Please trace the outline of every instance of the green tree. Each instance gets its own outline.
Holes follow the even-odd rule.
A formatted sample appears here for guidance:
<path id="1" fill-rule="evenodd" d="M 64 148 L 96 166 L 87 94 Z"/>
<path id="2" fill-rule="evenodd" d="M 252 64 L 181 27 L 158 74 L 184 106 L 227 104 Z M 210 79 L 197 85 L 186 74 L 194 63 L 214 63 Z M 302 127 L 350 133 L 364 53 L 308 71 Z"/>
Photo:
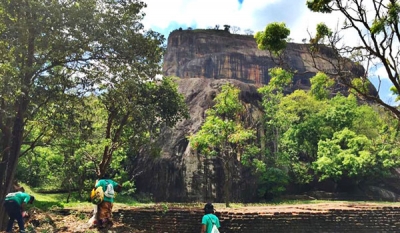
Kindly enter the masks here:
<path id="1" fill-rule="evenodd" d="M 327 75 L 321 72 L 318 72 L 315 76 L 310 79 L 311 87 L 311 95 L 313 95 L 316 99 L 320 100 L 327 99 L 329 96 L 331 91 L 330 89 L 334 84 L 334 80 L 329 78 Z"/>
<path id="2" fill-rule="evenodd" d="M 199 131 L 195 134 L 189 137 L 190 145 L 195 149 L 206 155 L 215 157 L 220 159 L 223 169 L 225 178 L 224 183 L 224 197 L 227 208 L 230 204 L 230 195 L 232 183 L 232 178 L 234 175 L 235 161 L 241 161 L 241 156 L 250 153 L 257 153 L 258 151 L 254 149 L 253 141 L 256 137 L 254 129 L 244 127 L 241 117 L 241 115 L 245 109 L 239 98 L 239 94 L 240 90 L 236 88 L 231 84 L 227 83 L 222 88 L 221 93 L 216 96 L 214 106 L 206 112 L 207 116 L 204 123 Z"/>
<path id="3" fill-rule="evenodd" d="M 177 84 L 173 82 L 171 78 L 165 78 L 160 81 L 155 80 L 146 82 L 141 84 L 132 79 L 127 80 L 118 86 L 115 84 L 100 96 L 100 100 L 107 114 L 107 121 L 105 128 L 104 140 L 109 141 L 104 149 L 98 173 L 100 175 L 104 175 L 112 160 L 113 152 L 117 150 L 131 141 L 138 137 L 139 134 L 147 137 L 147 143 L 142 145 L 142 149 L 145 146 L 151 146 L 155 141 L 162 127 L 166 126 L 171 127 L 179 120 L 188 116 L 186 105 L 184 101 L 184 97 L 177 92 Z"/>
<path id="4" fill-rule="evenodd" d="M 279 151 L 277 158 L 285 164 L 293 181 L 302 184 L 307 183 L 318 178 L 321 173 L 315 170 L 315 162 L 319 157 L 320 153 L 320 142 L 333 139 L 335 133 L 348 129 L 355 133 L 359 137 L 364 137 L 376 144 L 375 138 L 383 137 L 388 141 L 394 142 L 396 137 L 390 137 L 391 132 L 395 132 L 394 128 L 388 129 L 387 126 L 393 123 L 385 123 L 373 108 L 367 105 L 359 103 L 353 94 L 346 97 L 339 94 L 330 99 L 326 88 L 332 84 L 332 80 L 327 75 L 319 73 L 311 79 L 312 86 L 309 92 L 298 90 L 280 99 L 278 110 L 271 120 L 280 131 L 280 135 L 277 139 Z M 375 149 L 373 156 L 376 156 L 378 152 Z M 382 167 L 376 169 L 384 171 Z M 382 133 L 385 129 L 387 133 Z"/>
<path id="5" fill-rule="evenodd" d="M 323 121 L 323 117 L 318 114 L 327 106 L 326 101 L 319 101 L 314 98 L 303 90 L 297 90 L 291 94 L 284 97 L 279 104 L 279 109 L 274 120 L 277 121 L 281 130 L 281 135 L 279 139 L 280 155 L 282 161 L 288 170 L 293 182 L 301 184 L 308 183 L 313 179 L 311 163 L 315 160 L 318 151 L 317 144 L 324 132 Z"/>
<path id="6" fill-rule="evenodd" d="M 264 31 L 260 32 L 257 32 L 254 36 L 259 49 L 262 50 L 268 50 L 271 54 L 271 58 L 278 66 L 283 68 L 287 70 L 291 69 L 289 65 L 287 64 L 287 60 L 285 50 L 287 43 L 290 39 L 288 37 L 291 31 L 286 27 L 285 23 L 274 22 L 267 25 Z"/>
<path id="7" fill-rule="evenodd" d="M 318 159 L 314 162 L 315 170 L 321 174 L 320 180 L 330 178 L 336 181 L 348 177 L 353 178 L 357 184 L 362 181 L 380 179 L 388 175 L 392 169 L 399 165 L 398 159 L 400 155 L 399 149 L 383 145 L 382 141 L 369 139 L 364 135 L 358 135 L 354 132 L 346 128 L 341 131 L 339 131 L 334 134 L 332 139 L 323 140 L 319 141 Z"/>
<path id="8" fill-rule="evenodd" d="M 255 37 L 257 43 L 260 50 L 267 50 L 272 52 L 275 54 L 279 54 L 282 50 L 286 48 L 287 40 L 288 37 L 290 33 L 290 30 L 286 27 L 285 23 L 279 23 L 276 22 L 268 24 L 263 32 L 257 32 L 254 37 Z"/>
<path id="9" fill-rule="evenodd" d="M 68 191 L 80 191 L 85 187 L 84 181 L 88 179 L 88 175 L 92 174 L 90 179 L 93 179 L 95 174 L 94 170 L 86 169 L 80 169 L 88 160 L 76 156 L 76 152 L 85 146 L 93 135 L 95 130 L 94 120 L 100 123 L 104 117 L 94 118 L 95 114 L 102 115 L 95 111 L 93 107 L 90 103 L 96 100 L 96 96 L 81 97 L 71 96 L 71 98 L 64 98 L 63 108 L 60 108 L 59 104 L 49 104 L 38 113 L 33 120 L 27 121 L 26 127 L 27 131 L 26 142 L 36 138 L 35 145 L 31 150 L 25 149 L 32 144 L 23 145 L 22 148 L 26 153 L 20 158 L 16 177 L 34 187 L 56 188 Z M 41 139 L 36 135 L 42 135 Z"/>
<path id="10" fill-rule="evenodd" d="M 263 117 L 265 136 L 264 134 L 266 146 L 262 145 L 263 151 L 265 151 L 267 157 L 271 161 L 266 163 L 271 166 L 275 163 L 278 152 L 278 145 L 280 133 L 280 129 L 277 121 L 276 120 L 276 115 L 278 111 L 279 105 L 284 95 L 283 93 L 284 89 L 290 85 L 292 81 L 293 74 L 290 73 L 279 67 L 269 69 L 269 74 L 271 78 L 268 84 L 263 87 L 259 88 L 258 91 L 262 96 L 262 104 L 264 112 L 264 117 Z"/>
<path id="11" fill-rule="evenodd" d="M 131 0 L 111 1 L 106 0 L 94 1 L 52 1 L 30 0 L 15 1 L 1 0 L 0 5 L 0 80 L 0 104 L 2 110 L 0 114 L 0 129 L 3 135 L 0 142 L 1 154 L 0 177 L 0 198 L 10 191 L 12 182 L 21 152 L 21 146 L 24 142 L 25 128 L 26 122 L 34 117 L 38 110 L 53 102 L 60 101 L 59 96 L 66 93 L 73 94 L 81 94 L 91 91 L 104 84 L 117 83 L 124 79 L 147 79 L 159 72 L 163 49 L 161 45 L 165 39 L 159 34 L 152 31 L 144 31 L 143 26 L 140 22 L 144 15 L 141 10 L 146 6 L 143 2 Z M 3 220 L 3 214 L 0 214 L 0 219 Z"/>
<path id="12" fill-rule="evenodd" d="M 392 112 L 396 118 L 400 120 L 400 110 L 395 106 L 388 104 L 377 95 L 370 91 L 369 86 L 371 85 L 367 71 L 364 75 L 357 77 L 348 72 L 348 59 L 343 58 L 347 56 L 353 61 L 358 63 L 367 65 L 366 69 L 369 70 L 371 65 L 378 67 L 383 67 L 387 76 L 393 85 L 390 89 L 394 95 L 400 94 L 399 65 L 399 58 L 400 54 L 397 44 L 400 38 L 399 21 L 400 5 L 397 0 L 381 1 L 373 1 L 369 4 L 364 3 L 363 0 L 346 1 L 336 0 L 307 0 L 306 4 L 311 11 L 324 13 L 339 12 L 346 18 L 343 26 L 343 30 L 352 30 L 358 37 L 360 44 L 352 47 L 342 43 L 341 38 L 344 38 L 339 32 L 324 34 L 329 36 L 329 46 L 334 50 L 336 55 L 331 60 L 335 65 L 335 69 L 330 71 L 325 70 L 330 74 L 335 74 L 339 77 L 341 82 L 352 89 L 361 97 L 382 106 Z"/>
<path id="13" fill-rule="evenodd" d="M 312 38 L 310 42 L 313 44 L 317 44 L 322 42 L 323 43 L 325 39 L 330 37 L 334 34 L 333 33 L 330 28 L 327 27 L 326 24 L 322 23 L 319 23 L 318 25 L 317 23 L 316 34 L 315 38 Z"/>
<path id="14" fill-rule="evenodd" d="M 111 92 L 107 91 L 99 96 L 93 95 L 77 98 L 76 102 L 65 103 L 64 108 L 56 112 L 54 107 L 50 111 L 54 113 L 53 118 L 48 118 L 42 115 L 37 117 L 48 126 L 48 131 L 44 132 L 45 138 L 51 138 L 51 142 L 42 140 L 32 152 L 21 158 L 18 168 L 26 173 L 19 173 L 18 177 L 34 186 L 51 184 L 51 188 L 61 188 L 62 190 L 77 191 L 82 194 L 86 188 L 93 186 L 93 181 L 96 176 L 101 176 L 107 169 L 110 175 L 118 175 L 120 180 L 125 182 L 127 190 L 134 188 L 132 176 L 128 176 L 129 170 L 123 166 L 128 157 L 133 156 L 145 149 L 152 147 L 160 131 L 161 127 L 174 125 L 177 120 L 187 116 L 186 107 L 182 95 L 178 94 L 176 85 L 171 78 L 165 78 L 161 80 L 148 81 L 142 85 L 135 85 L 140 91 L 134 91 L 133 87 L 123 86 L 126 90 L 126 94 L 122 94 L 123 89 L 115 86 L 113 91 L 119 91 L 118 99 L 105 99 L 106 94 L 110 98 Z M 113 106 L 116 112 L 110 120 L 110 106 Z M 108 160 L 103 160 L 105 152 L 104 148 L 110 148 L 105 156 Z M 130 114 L 125 121 L 120 121 L 125 114 Z M 129 148 L 134 144 L 138 145 L 138 149 Z M 48 159 L 53 157 L 60 158 L 56 161 Z M 102 168 L 102 161 L 109 163 Z M 130 102 L 124 99 L 130 97 Z M 129 108 L 133 111 L 123 111 Z M 111 132 L 108 138 L 106 132 Z"/>
<path id="15" fill-rule="evenodd" d="M 271 199 L 279 195 L 285 190 L 285 186 L 288 182 L 288 178 L 281 161 L 280 156 L 280 142 L 282 130 L 282 119 L 277 119 L 277 114 L 279 110 L 279 105 L 284 96 L 283 92 L 292 82 L 293 74 L 288 72 L 281 68 L 277 67 L 269 69 L 269 74 L 271 78 L 268 84 L 258 89 L 258 91 L 262 96 L 262 104 L 264 112 L 263 119 L 263 139 L 261 142 L 261 151 L 263 156 L 257 159 L 254 159 L 252 166 L 256 168 L 256 173 L 259 178 L 259 195 L 267 199 Z"/>
<path id="16" fill-rule="evenodd" d="M 226 25 L 223 25 L 224 29 L 224 31 L 230 32 L 230 27 L 232 26 L 228 25 L 224 24 Z"/>

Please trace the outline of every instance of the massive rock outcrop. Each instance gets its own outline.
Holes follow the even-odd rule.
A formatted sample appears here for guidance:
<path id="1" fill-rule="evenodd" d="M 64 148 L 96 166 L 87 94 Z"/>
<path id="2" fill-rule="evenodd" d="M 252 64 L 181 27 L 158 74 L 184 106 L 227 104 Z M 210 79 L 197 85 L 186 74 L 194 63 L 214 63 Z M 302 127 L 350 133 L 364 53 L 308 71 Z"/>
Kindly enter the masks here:
<path id="1" fill-rule="evenodd" d="M 168 38 L 167 50 L 164 57 L 163 70 L 165 76 L 176 76 L 182 78 L 203 78 L 226 79 L 236 79 L 248 83 L 259 85 L 267 84 L 270 79 L 268 72 L 270 68 L 276 67 L 278 62 L 277 58 L 273 58 L 269 52 L 265 50 L 259 50 L 253 36 L 249 35 L 237 35 L 221 30 L 186 30 L 182 31 L 176 30 L 171 33 Z M 296 72 L 293 81 L 292 91 L 296 89 L 308 89 L 310 86 L 309 78 L 313 76 L 319 71 L 314 67 L 317 63 L 319 70 L 332 71 L 332 55 L 333 51 L 325 47 L 321 47 L 319 55 L 323 58 L 316 58 L 310 55 L 310 44 L 302 44 L 288 43 L 284 58 L 287 67 Z M 357 66 L 349 62 L 351 72 L 358 77 L 364 74 L 364 70 L 362 66 Z M 334 91 L 346 92 L 344 88 L 338 83 Z"/>
<path id="2" fill-rule="evenodd" d="M 155 158 L 143 156 L 136 166 L 146 166 L 147 169 L 136 178 L 135 182 L 138 192 L 151 193 L 156 201 L 173 201 L 177 202 L 186 201 L 223 201 L 223 173 L 218 160 L 202 157 L 193 152 L 186 137 L 198 131 L 204 121 L 205 111 L 213 105 L 213 100 L 224 83 L 231 82 L 241 90 L 241 98 L 247 106 L 248 111 L 246 118 L 256 123 L 263 114 L 259 105 L 260 98 L 256 88 L 269 82 L 268 69 L 277 66 L 268 52 L 259 50 L 252 36 L 234 35 L 224 31 L 209 30 L 183 31 L 176 31 L 171 33 L 168 39 L 167 51 L 164 57 L 163 71 L 166 76 L 178 76 L 179 92 L 184 95 L 190 112 L 190 119 L 181 121 L 173 128 L 164 129 L 159 141 L 162 148 L 161 157 Z M 289 44 L 287 50 L 286 61 L 292 69 L 297 70 L 291 91 L 295 89 L 309 89 L 310 85 L 309 78 L 315 75 L 317 70 L 313 68 L 313 61 L 306 44 Z M 248 171 L 238 165 L 240 169 L 238 179 L 233 182 L 232 200 L 245 202 L 254 200 L 257 196 L 256 182 Z M 331 69 L 329 62 L 323 59 L 316 61 L 320 67 Z M 362 67 L 353 66 L 352 70 L 355 75 L 361 75 L 363 71 Z M 338 89 L 342 88 L 338 85 Z"/>

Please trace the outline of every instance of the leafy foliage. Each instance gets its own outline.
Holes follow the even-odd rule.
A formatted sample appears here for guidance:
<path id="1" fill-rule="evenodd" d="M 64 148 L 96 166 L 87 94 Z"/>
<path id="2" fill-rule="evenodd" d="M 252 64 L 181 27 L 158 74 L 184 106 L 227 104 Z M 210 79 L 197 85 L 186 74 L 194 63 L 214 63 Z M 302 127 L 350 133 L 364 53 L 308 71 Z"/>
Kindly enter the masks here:
<path id="1" fill-rule="evenodd" d="M 368 5 L 362 0 L 347 1 L 327 0 L 306 0 L 307 7 L 312 11 L 326 13 L 337 12 L 341 14 L 346 18 L 342 29 L 352 31 L 358 36 L 359 41 L 359 45 L 349 45 L 343 42 L 342 30 L 337 31 L 333 33 L 322 23 L 317 25 L 316 43 L 322 36 L 329 35 L 329 41 L 328 46 L 332 49 L 331 64 L 335 64 L 333 72 L 317 66 L 317 69 L 336 76 L 340 82 L 348 87 L 360 97 L 385 108 L 390 111 L 395 115 L 397 119 L 400 119 L 400 113 L 399 108 L 393 106 L 374 92 L 375 91 L 371 91 L 370 72 L 366 72 L 360 77 L 356 77 L 348 71 L 348 63 L 350 59 L 356 63 L 364 65 L 366 70 L 381 68 L 385 71 L 385 75 L 393 85 L 390 89 L 396 97 L 400 92 L 399 71 L 397 68 L 399 65 L 399 49 L 397 45 L 400 37 L 399 22 L 400 5 L 398 1 L 373 1 Z M 383 88 L 380 84 L 377 88 Z"/>
<path id="2" fill-rule="evenodd" d="M 315 76 L 310 79 L 311 85 L 311 95 L 313 95 L 317 100 L 321 100 L 326 99 L 328 98 L 330 94 L 329 89 L 331 87 L 334 85 L 334 80 L 329 78 L 327 75 L 321 72 L 318 72 Z"/>
<path id="3" fill-rule="evenodd" d="M 279 104 L 282 101 L 284 89 L 291 84 L 293 75 L 280 67 L 270 68 L 269 73 L 271 79 L 267 85 L 258 89 L 258 91 L 262 96 L 262 104 L 264 111 L 263 123 L 264 127 L 264 135 L 262 143 L 265 143 L 260 148 L 265 148 L 263 152 L 264 156 L 253 160 L 253 166 L 255 169 L 255 173 L 259 178 L 259 195 L 267 199 L 271 199 L 283 193 L 288 182 L 288 177 L 282 166 L 282 161 L 280 157 L 279 144 L 280 140 L 281 128 L 282 123 L 286 119 L 278 119 Z"/>
<path id="4" fill-rule="evenodd" d="M 228 83 L 222 86 L 222 90 L 215 98 L 215 105 L 206 112 L 207 116 L 204 123 L 199 131 L 195 134 L 189 137 L 190 144 L 194 149 L 198 150 L 205 155 L 216 157 L 222 161 L 225 179 L 224 186 L 224 195 L 226 206 L 229 206 L 230 200 L 230 189 L 232 180 L 230 177 L 234 176 L 235 172 L 235 161 L 241 161 L 244 154 L 244 158 L 251 158 L 254 153 L 258 153 L 257 147 L 254 147 L 253 141 L 256 137 L 255 131 L 244 126 L 241 120 L 241 115 L 245 109 L 239 98 L 239 94 L 240 90 Z"/>
<path id="5" fill-rule="evenodd" d="M 314 163 L 316 171 L 322 173 L 320 180 L 331 178 L 336 181 L 344 177 L 351 177 L 358 181 L 370 178 L 378 178 L 387 175 L 391 169 L 399 165 L 398 160 L 400 155 L 399 150 L 384 145 L 380 142 L 374 145 L 373 141 L 364 135 L 358 135 L 354 132 L 346 128 L 341 131 L 336 132 L 331 139 L 323 140 L 319 142 L 318 158 Z"/>
<path id="6" fill-rule="evenodd" d="M 324 40 L 324 38 L 328 37 L 328 38 L 332 36 L 333 32 L 323 23 L 319 23 L 318 25 L 317 23 L 316 34 L 315 38 L 311 39 L 311 43 L 314 44 L 320 43 L 321 40 Z"/>
<path id="7" fill-rule="evenodd" d="M 65 113 L 49 119 L 43 116 L 37 116 L 42 120 L 48 120 L 48 131 L 42 132 L 45 137 L 52 137 L 46 144 L 38 145 L 32 151 L 21 158 L 18 169 L 26 172 L 19 172 L 17 178 L 25 181 L 36 187 L 51 183 L 53 188 L 61 188 L 67 190 L 77 190 L 83 193 L 90 188 L 100 171 L 100 166 L 104 153 L 104 148 L 113 145 L 113 160 L 110 164 L 109 173 L 113 175 L 114 179 L 121 181 L 125 193 L 133 193 L 135 189 L 132 178 L 135 174 L 131 172 L 135 169 L 127 166 L 130 160 L 145 148 L 152 147 L 162 127 L 166 125 L 173 125 L 182 117 L 187 117 L 187 112 L 182 95 L 178 94 L 176 85 L 169 77 L 159 81 L 148 81 L 142 87 L 142 92 L 136 93 L 135 97 L 129 106 L 123 106 L 123 97 L 119 95 L 120 103 L 111 105 L 115 107 L 137 109 L 127 119 L 119 139 L 115 138 L 106 138 L 107 128 L 109 124 L 108 117 L 109 112 L 106 104 L 103 99 L 107 92 L 99 96 L 92 95 L 82 97 L 74 106 L 66 104 L 64 109 Z M 120 125 L 111 130 L 116 133 Z M 55 161 L 47 161 L 51 158 L 59 158 Z M 164 97 L 159 100 L 159 96 Z"/>
<path id="8" fill-rule="evenodd" d="M 333 2 L 333 0 L 307 0 L 306 4 L 308 8 L 312 10 L 312 11 L 326 13 L 331 13 L 332 11 L 331 2 Z"/>
<path id="9" fill-rule="evenodd" d="M 244 110 L 243 106 L 239 100 L 239 94 L 240 90 L 236 88 L 231 84 L 227 84 L 222 87 L 221 93 L 215 98 L 216 103 L 213 108 L 208 110 L 206 119 L 200 131 L 196 134 L 189 137 L 190 142 L 193 147 L 200 150 L 207 155 L 217 155 L 225 158 L 228 154 L 239 153 L 242 149 L 239 145 L 249 140 L 254 138 L 254 130 L 244 128 L 240 122 L 240 114 Z M 220 150 L 223 154 L 217 154 Z"/>
<path id="10" fill-rule="evenodd" d="M 279 54 L 279 52 L 286 48 L 287 39 L 290 33 L 290 30 L 286 27 L 285 23 L 279 23 L 275 22 L 275 23 L 268 24 L 263 32 L 257 32 L 254 37 L 255 37 L 259 49 L 263 50 L 267 50 L 272 52 L 276 54 Z"/>
<path id="11" fill-rule="evenodd" d="M 187 114 L 182 95 L 178 95 L 176 86 L 170 79 L 156 80 L 155 76 L 160 73 L 160 64 L 164 50 L 163 44 L 166 39 L 160 34 L 150 30 L 145 30 L 141 22 L 144 16 L 142 9 L 147 6 L 144 2 L 136 0 L 126 0 L 50 1 L 33 0 L 29 1 L 0 1 L 0 109 L 0 128 L 1 132 L 0 145 L 1 156 L 0 171 L 0 200 L 9 191 L 19 162 L 18 177 L 36 185 L 48 184 L 70 190 L 80 190 L 92 185 L 96 177 L 104 175 L 106 171 L 119 175 L 119 179 L 129 180 L 131 184 L 125 185 L 133 191 L 132 177 L 123 171 L 119 172 L 116 164 L 124 162 L 127 157 L 128 143 L 153 142 L 162 127 L 171 126 Z M 0 215 L 0 228 L 2 224 L 2 211 Z"/>
<path id="12" fill-rule="evenodd" d="M 258 89 L 263 96 L 263 104 L 265 111 L 266 144 L 268 169 L 277 169 L 281 171 L 288 170 L 289 183 L 306 184 L 316 180 L 332 179 L 339 183 L 343 179 L 348 178 L 353 179 L 356 183 L 376 180 L 386 175 L 390 174 L 390 170 L 397 164 L 398 150 L 391 146 L 382 146 L 390 140 L 395 146 L 397 128 L 391 128 L 389 131 L 388 126 L 394 124 L 390 120 L 382 118 L 381 114 L 368 105 L 359 104 L 356 98 L 352 95 L 345 97 L 341 95 L 330 97 L 328 89 L 332 84 L 332 80 L 325 73 L 318 73 L 311 80 L 312 86 L 309 92 L 298 90 L 284 97 L 278 89 L 274 88 L 274 81 L 265 87 Z M 263 164 L 263 160 L 257 164 Z"/>
<path id="13" fill-rule="evenodd" d="M 259 179 L 259 187 L 258 191 L 260 196 L 267 200 L 271 200 L 276 197 L 279 197 L 286 189 L 285 187 L 287 186 L 289 182 L 289 178 L 286 172 L 285 171 L 278 168 L 270 167 L 267 170 L 265 165 L 262 167 L 266 170 L 259 170 L 258 173 L 262 175 Z"/>

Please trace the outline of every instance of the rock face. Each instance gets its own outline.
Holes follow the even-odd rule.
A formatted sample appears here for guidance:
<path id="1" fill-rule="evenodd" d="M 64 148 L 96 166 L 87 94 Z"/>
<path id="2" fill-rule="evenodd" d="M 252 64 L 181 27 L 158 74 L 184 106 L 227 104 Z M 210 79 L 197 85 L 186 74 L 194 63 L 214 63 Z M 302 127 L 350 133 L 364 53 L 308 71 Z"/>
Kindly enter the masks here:
<path id="1" fill-rule="evenodd" d="M 205 115 L 205 111 L 214 105 L 213 99 L 220 92 L 221 86 L 228 82 L 232 83 L 241 90 L 240 97 L 242 101 L 246 104 L 247 111 L 246 120 L 253 122 L 257 122 L 262 116 L 261 108 L 259 104 L 261 97 L 257 92 L 256 86 L 252 84 L 248 84 L 237 80 L 193 78 L 191 79 L 179 79 L 178 82 L 179 87 L 178 91 L 184 95 L 190 112 L 190 119 L 184 120 L 180 122 L 173 128 L 168 128 L 164 129 L 159 141 L 162 148 L 162 153 L 160 158 L 145 158 L 137 165 L 146 164 L 150 164 L 143 174 L 136 178 L 135 182 L 138 192 L 151 193 L 156 201 L 170 201 L 175 202 L 198 201 L 214 201 L 223 202 L 223 193 L 222 193 L 224 177 L 222 170 L 220 161 L 212 158 L 206 158 L 195 153 L 190 146 L 187 136 L 197 132 L 204 121 Z M 247 177 L 247 182 L 244 182 L 240 179 L 234 181 L 233 186 L 232 199 L 238 201 L 252 201 L 256 195 L 257 188 L 248 171 L 237 164 L 237 168 L 242 177 Z"/>
<path id="2" fill-rule="evenodd" d="M 173 128 L 164 129 L 159 141 L 162 150 L 160 158 L 143 157 L 136 165 L 148 168 L 136 178 L 135 182 L 138 192 L 148 193 L 152 194 L 155 201 L 170 201 L 174 202 L 197 201 L 203 202 L 208 201 L 223 202 L 223 185 L 224 175 L 220 166 L 220 161 L 198 155 L 190 147 L 187 137 L 200 129 L 205 117 L 205 111 L 213 105 L 213 99 L 219 92 L 222 85 L 227 82 L 231 82 L 241 90 L 241 98 L 248 109 L 246 118 L 254 123 L 258 122 L 262 115 L 259 105 L 261 98 L 256 88 L 269 82 L 268 69 L 277 66 L 267 51 L 259 51 L 252 36 L 234 35 L 224 31 L 206 30 L 194 31 L 189 30 L 185 31 L 175 31 L 170 34 L 163 66 L 164 76 L 178 76 L 179 92 L 184 95 L 190 112 L 190 118 L 179 123 Z M 307 50 L 307 45 L 301 44 L 289 44 L 287 51 L 287 61 L 290 67 L 297 70 L 291 92 L 295 89 L 310 89 L 310 78 L 318 71 L 313 68 L 312 59 Z M 238 164 L 238 178 L 233 181 L 232 200 L 243 202 L 254 201 L 257 197 L 256 181 L 247 170 Z M 318 65 L 326 69 L 330 69 L 330 64 L 325 60 L 319 60 Z M 355 75 L 363 74 L 363 68 L 356 67 L 352 70 Z M 338 84 L 338 89 L 342 88 Z"/>
<path id="3" fill-rule="evenodd" d="M 182 78 L 202 78 L 225 79 L 236 79 L 248 83 L 252 83 L 258 85 L 267 84 L 270 79 L 268 72 L 269 69 L 277 66 L 277 59 L 272 58 L 268 51 L 259 50 L 253 36 L 247 35 L 237 35 L 221 30 L 188 30 L 180 31 L 176 30 L 171 33 L 168 38 L 167 50 L 164 57 L 163 72 L 165 76 L 176 76 Z M 309 79 L 315 75 L 318 71 L 314 68 L 314 61 L 310 53 L 308 44 L 300 44 L 288 43 L 285 55 L 285 61 L 290 69 L 296 70 L 291 91 L 298 89 L 309 89 L 310 85 Z M 329 57 L 332 52 L 327 49 L 322 48 L 320 52 L 326 59 L 318 59 L 316 62 L 321 70 L 333 70 Z M 359 66 L 351 65 L 351 71 L 356 76 L 363 75 L 364 71 L 363 67 Z M 338 85 L 333 92 L 344 90 L 342 86 Z"/>

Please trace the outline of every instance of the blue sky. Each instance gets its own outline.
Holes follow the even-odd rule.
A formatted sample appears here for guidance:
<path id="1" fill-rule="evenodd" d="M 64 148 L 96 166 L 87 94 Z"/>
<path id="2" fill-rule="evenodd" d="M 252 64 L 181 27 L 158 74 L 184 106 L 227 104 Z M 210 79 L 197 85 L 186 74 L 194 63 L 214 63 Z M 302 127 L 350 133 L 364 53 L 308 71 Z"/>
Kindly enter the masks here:
<path id="1" fill-rule="evenodd" d="M 313 34 L 318 23 L 323 22 L 330 28 L 335 29 L 338 25 L 342 25 L 344 19 L 338 14 L 323 14 L 310 12 L 305 5 L 306 0 L 167 0 L 145 0 L 147 7 L 145 10 L 146 15 L 143 21 L 146 29 L 150 29 L 163 33 L 167 38 L 170 32 L 181 27 L 185 29 L 189 27 L 196 28 L 206 28 L 213 27 L 218 24 L 221 28 L 224 24 L 240 27 L 239 33 L 244 33 L 244 30 L 249 29 L 255 32 L 263 30 L 268 23 L 275 22 L 284 22 L 291 31 L 290 38 L 295 42 L 301 43 L 303 38 L 309 38 L 308 32 Z M 376 86 L 378 83 L 378 75 L 382 81 L 380 95 L 383 100 L 387 102 L 393 102 L 394 99 L 387 90 L 391 85 L 387 78 L 383 69 L 377 69 L 370 72 L 371 76 L 371 80 Z M 347 32 L 346 42 L 357 44 L 356 36 L 352 35 L 351 32 Z"/>

